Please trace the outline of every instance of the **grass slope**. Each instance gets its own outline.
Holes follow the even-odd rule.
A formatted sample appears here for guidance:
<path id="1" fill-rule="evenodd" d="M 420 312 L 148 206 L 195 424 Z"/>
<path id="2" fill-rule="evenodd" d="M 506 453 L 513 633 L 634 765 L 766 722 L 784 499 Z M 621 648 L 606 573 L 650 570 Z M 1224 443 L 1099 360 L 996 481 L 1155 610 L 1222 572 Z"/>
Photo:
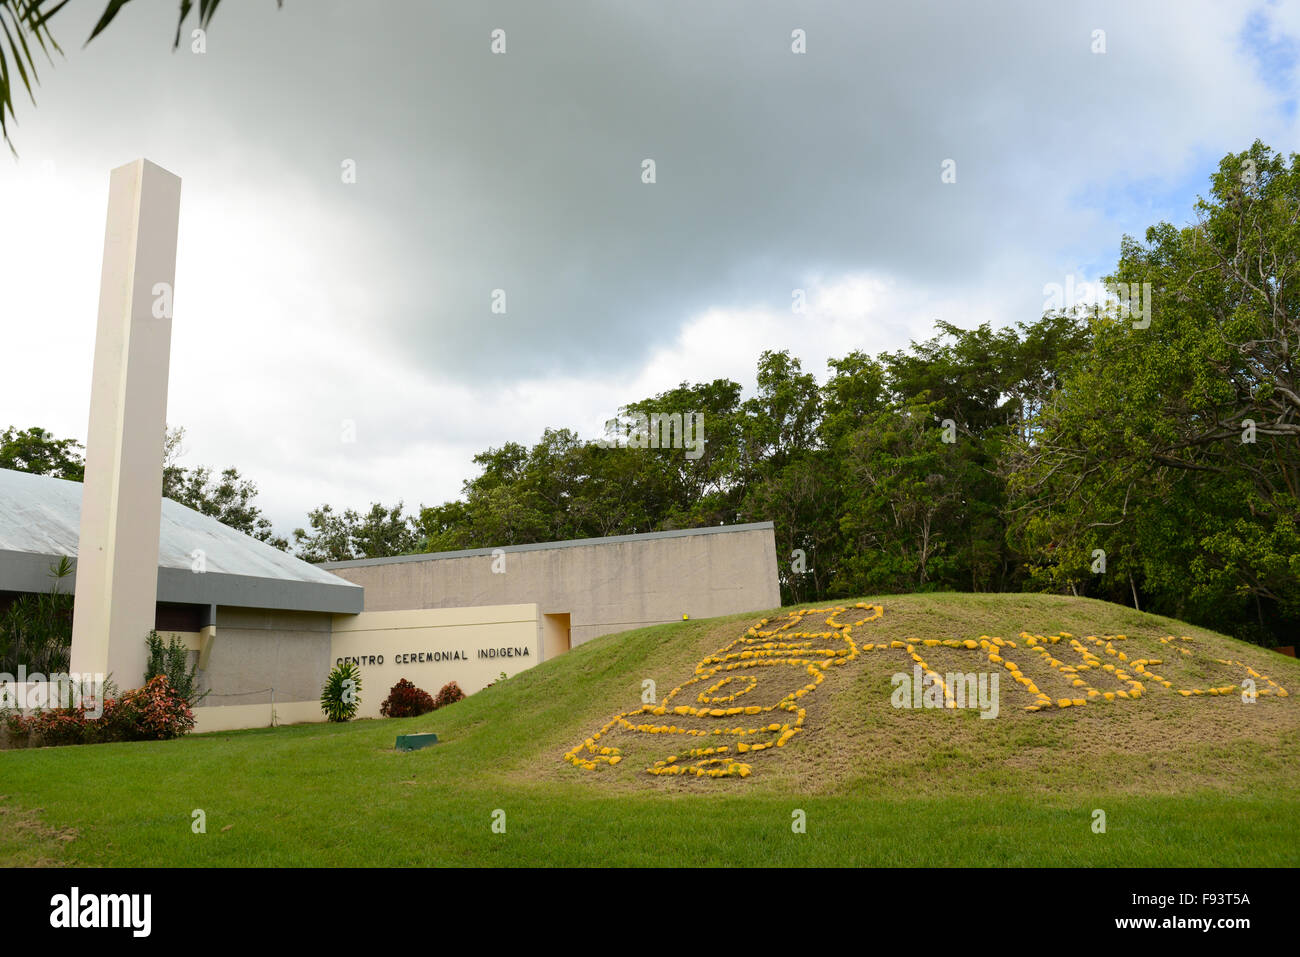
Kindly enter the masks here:
<path id="1" fill-rule="evenodd" d="M 196 735 L 179 741 L 0 752 L 0 863 L 119 865 L 1114 865 L 1300 865 L 1300 734 L 1300 663 L 1176 621 L 1097 601 L 1053 596 L 936 594 L 879 598 L 885 616 L 853 631 L 858 642 L 1035 634 L 1128 635 L 1127 651 L 1164 659 L 1175 687 L 1239 682 L 1243 673 L 1213 660 L 1237 658 L 1294 693 L 1247 705 L 1237 696 L 1185 698 L 1154 687 L 1142 698 L 1032 714 L 1022 710 L 1032 699 L 1003 672 L 1001 716 L 981 721 L 975 712 L 891 708 L 891 675 L 913 665 L 904 651 L 873 652 L 834 669 L 807 702 L 807 729 L 784 747 L 753 756 L 750 778 L 655 778 L 643 768 L 672 749 L 671 736 L 623 735 L 624 762 L 592 772 L 568 766 L 561 756 L 616 714 L 639 706 L 643 679 L 654 679 L 661 696 L 690 676 L 696 662 L 742 634 L 761 614 L 670 624 L 601 638 L 439 712 L 419 718 Z M 983 654 L 927 648 L 935 670 L 989 671 Z M 443 743 L 408 755 L 391 750 L 396 733 L 436 729 Z M 1168 634 L 1194 637 L 1194 655 L 1180 658 L 1156 640 Z M 1020 645 L 1022 668 L 1049 691 L 1052 679 Z M 1094 809 L 1106 811 L 1107 833 L 1092 833 Z M 206 834 L 191 832 L 194 810 L 206 813 Z M 806 834 L 791 831 L 794 811 L 806 814 Z M 505 834 L 491 828 L 497 810 L 505 812 Z"/>

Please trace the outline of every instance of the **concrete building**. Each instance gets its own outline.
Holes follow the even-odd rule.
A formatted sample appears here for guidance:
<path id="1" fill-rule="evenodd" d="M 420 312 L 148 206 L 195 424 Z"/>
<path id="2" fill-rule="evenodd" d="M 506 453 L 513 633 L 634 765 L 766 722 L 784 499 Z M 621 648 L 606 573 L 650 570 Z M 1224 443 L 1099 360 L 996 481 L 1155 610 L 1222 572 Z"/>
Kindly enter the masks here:
<path id="1" fill-rule="evenodd" d="M 445 608 L 529 602 L 539 605 L 543 619 L 544 656 L 549 658 L 601 635 L 689 617 L 707 617 L 779 607 L 780 599 L 773 524 L 763 523 L 678 530 L 653 533 L 331 563 L 321 567 L 365 588 L 366 611 Z"/>
<path id="2" fill-rule="evenodd" d="M 774 537 L 771 523 L 678 531 L 340 563 L 328 568 L 309 564 L 166 498 L 161 501 L 152 626 L 165 638 L 178 637 L 190 650 L 206 697 L 195 713 L 200 731 L 322 720 L 318 693 L 332 665 L 348 659 L 360 663 L 364 682 L 360 716 L 376 717 L 387 689 L 403 677 L 432 692 L 454 679 L 467 693 L 557 655 L 596 636 L 662 622 L 766 609 L 779 605 Z M 74 559 L 73 574 L 59 583 L 63 594 L 80 594 L 81 483 L 0 469 L 0 613 L 22 594 L 51 591 L 51 569 L 63 557 Z M 122 688 L 137 686 L 143 676 L 112 673 Z M 143 647 L 146 627 L 135 641 Z"/>
<path id="3" fill-rule="evenodd" d="M 280 704 L 280 719 L 315 720 L 320 716 L 316 702 L 331 661 L 334 616 L 351 616 L 363 610 L 363 589 L 166 498 L 161 502 L 153 613 L 133 641 L 142 650 L 150 627 L 168 639 L 175 634 L 193 652 L 203 688 L 210 692 L 199 712 L 200 729 L 251 719 L 254 724 L 269 723 L 271 702 Z M 53 582 L 49 571 L 63 557 L 74 559 L 73 574 L 58 585 L 61 592 L 79 597 L 85 585 L 79 554 L 83 484 L 55 478 L 0 469 L 0 611 L 23 594 L 50 592 Z M 143 655 L 138 673 L 112 670 L 111 679 L 124 690 L 143 683 Z M 245 710 L 214 714 L 229 706 Z"/>

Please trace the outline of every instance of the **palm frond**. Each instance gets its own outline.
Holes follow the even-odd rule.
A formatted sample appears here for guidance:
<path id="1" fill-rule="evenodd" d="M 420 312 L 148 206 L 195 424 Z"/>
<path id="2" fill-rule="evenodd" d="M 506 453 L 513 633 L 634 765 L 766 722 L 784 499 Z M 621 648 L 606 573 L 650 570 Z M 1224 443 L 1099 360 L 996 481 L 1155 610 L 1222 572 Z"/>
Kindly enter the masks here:
<path id="1" fill-rule="evenodd" d="M 16 120 L 14 105 L 15 75 L 34 103 L 34 85 L 39 82 L 36 59 L 29 37 L 35 41 L 35 46 L 52 62 L 51 52 L 62 52 L 49 30 L 48 19 L 66 4 L 67 0 L 52 5 L 45 0 L 0 0 L 0 31 L 3 35 L 0 45 L 0 135 L 13 151 L 9 130 L 10 124 Z"/>
<path id="2" fill-rule="evenodd" d="M 53 64 L 52 52 L 63 53 L 50 31 L 49 20 L 67 5 L 67 0 L 0 0 L 0 136 L 16 156 L 16 151 L 10 136 L 10 125 L 16 121 L 13 98 L 16 83 L 20 81 L 34 105 L 34 86 L 39 83 L 34 53 L 37 48 Z M 106 5 L 83 47 L 100 35 L 114 20 L 129 0 L 107 0 Z M 201 29 L 207 30 L 221 0 L 198 0 L 198 24 Z M 193 0 L 179 0 L 179 11 L 173 48 L 179 47 L 182 30 L 194 6 Z M 283 0 L 276 0 L 277 8 L 283 7 Z"/>

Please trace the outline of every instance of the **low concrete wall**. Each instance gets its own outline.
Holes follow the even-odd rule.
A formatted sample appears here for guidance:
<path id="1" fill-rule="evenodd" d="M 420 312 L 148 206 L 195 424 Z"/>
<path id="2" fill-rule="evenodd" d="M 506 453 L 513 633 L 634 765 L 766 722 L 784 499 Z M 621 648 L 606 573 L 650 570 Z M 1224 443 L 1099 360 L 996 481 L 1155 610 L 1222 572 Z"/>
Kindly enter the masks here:
<path id="1" fill-rule="evenodd" d="M 289 724 L 319 722 L 324 720 L 319 700 L 306 701 L 293 701 L 251 705 L 239 705 L 223 707 L 209 707 L 201 706 L 194 709 L 196 723 L 195 732 L 202 733 L 266 727 Z"/>
<path id="2" fill-rule="evenodd" d="M 327 564 L 326 568 L 341 577 L 364 586 L 366 612 L 402 609 L 449 608 L 523 602 L 537 603 L 542 614 L 570 614 L 572 647 L 602 635 L 663 622 L 775 608 L 781 604 L 772 523 L 747 525 L 541 544 Z"/>

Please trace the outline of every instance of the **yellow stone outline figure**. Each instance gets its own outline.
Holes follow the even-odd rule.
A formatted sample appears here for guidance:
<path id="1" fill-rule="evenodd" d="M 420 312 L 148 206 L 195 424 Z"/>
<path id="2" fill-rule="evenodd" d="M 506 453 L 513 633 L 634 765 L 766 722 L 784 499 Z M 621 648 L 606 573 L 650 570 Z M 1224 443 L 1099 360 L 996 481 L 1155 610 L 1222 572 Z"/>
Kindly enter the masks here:
<path id="1" fill-rule="evenodd" d="M 1131 658 L 1114 643 L 1128 641 L 1127 635 L 1101 636 L 1088 636 L 1081 640 L 1066 632 L 1051 636 L 1035 635 L 1022 631 L 1021 636 L 1029 647 L 1040 655 L 1043 662 L 1070 679 L 1072 685 L 1087 692 L 1084 699 L 1061 699 L 1054 703 L 1059 707 L 1085 705 L 1089 699 L 1114 700 L 1140 698 L 1147 688 L 1141 679 L 1148 679 L 1184 697 L 1232 695 L 1241 692 L 1239 685 L 1231 684 L 1210 688 L 1175 689 L 1171 681 L 1151 670 L 1148 666 L 1165 664 L 1162 658 Z M 1216 663 L 1241 667 L 1251 678 L 1263 681 L 1268 687 L 1260 689 L 1255 693 L 1263 697 L 1272 694 L 1282 698 L 1290 696 L 1284 687 L 1240 661 L 1215 658 Z M 1128 685 L 1128 691 L 1100 692 L 1083 680 L 1082 674 L 1093 669 L 1109 673 L 1116 679 Z M 1081 664 L 1070 666 L 1055 658 L 1049 647 L 1065 639 L 1082 660 Z M 1157 640 L 1186 656 L 1192 656 L 1191 651 L 1174 643 L 1178 641 L 1192 643 L 1193 638 L 1168 636 Z M 1040 703 L 1025 710 L 1034 711 L 1053 706 L 1049 697 L 1040 694 Z M 1089 642 L 1118 663 L 1105 662 L 1085 645 Z M 1130 668 L 1138 677 L 1128 674 L 1124 668 Z"/>
<path id="2" fill-rule="evenodd" d="M 774 620 L 765 619 L 696 665 L 693 677 L 668 693 L 662 702 L 615 715 L 598 731 L 564 755 L 567 762 L 590 771 L 602 764 L 615 765 L 623 759 L 621 749 L 600 744 L 601 738 L 616 727 L 640 733 L 685 735 L 689 738 L 727 738 L 731 743 L 701 743 L 654 763 L 645 771 L 658 775 L 692 774 L 699 777 L 750 776 L 751 766 L 732 757 L 784 745 L 802 729 L 807 714 L 799 700 L 818 689 L 828 668 L 842 665 L 858 656 L 858 647 L 851 634 L 854 627 L 882 618 L 883 606 L 857 602 L 853 607 L 870 613 L 856 622 L 838 622 L 836 616 L 851 609 L 847 606 L 797 610 L 775 620 L 781 627 L 765 629 Z M 770 705 L 733 705 L 763 684 L 760 668 L 804 668 L 811 681 Z M 629 719 L 639 715 L 722 719 L 734 717 L 777 716 L 777 712 L 786 712 L 781 718 L 750 727 L 686 728 L 654 722 L 635 723 Z M 823 623 L 830 631 L 793 631 L 805 618 L 826 614 Z M 708 685 L 695 693 L 695 704 L 673 704 L 680 694 L 707 681 Z M 736 689 L 738 676 L 746 685 Z M 757 673 L 735 675 L 752 669 Z"/>
<path id="3" fill-rule="evenodd" d="M 694 666 L 694 676 L 667 694 L 662 702 L 615 715 L 598 731 L 564 755 L 566 761 L 587 771 L 622 762 L 622 750 L 599 742 L 616 727 L 638 733 L 683 735 L 697 740 L 695 745 L 654 763 L 644 770 L 654 775 L 694 775 L 698 777 L 749 777 L 752 766 L 735 757 L 784 745 L 805 726 L 806 712 L 799 700 L 817 690 L 830 667 L 841 666 L 867 652 L 903 650 L 942 691 L 947 708 L 957 707 L 952 691 L 921 655 L 926 649 L 938 647 L 982 652 L 990 663 L 1006 670 L 1036 701 L 1023 709 L 1028 712 L 1084 706 L 1091 701 L 1139 700 L 1149 681 L 1183 696 L 1225 696 L 1239 692 L 1238 685 L 1184 689 L 1149 668 L 1165 664 L 1160 658 L 1132 658 L 1117 645 L 1128 640 L 1126 635 L 1078 638 L 1067 632 L 1049 636 L 1022 631 L 1018 636 L 1023 644 L 985 635 L 977 639 L 910 639 L 858 644 L 852 637 L 853 628 L 881 619 L 883 606 L 859 602 L 852 606 L 796 610 L 778 619 L 765 619 Z M 763 668 L 791 667 L 804 669 L 811 680 L 771 705 L 735 704 L 762 687 Z M 1039 663 L 1063 676 L 1081 697 L 1052 699 L 1006 655 L 1019 649 L 1038 656 Z M 763 723 L 747 727 L 684 728 L 651 720 L 629 721 L 639 715 L 655 718 L 673 716 L 710 719 L 769 716 Z M 1255 693 L 1260 696 L 1289 697 L 1287 690 L 1239 660 L 1215 659 L 1218 664 L 1240 666 L 1250 677 L 1267 685 Z M 1101 673 L 1125 685 L 1126 689 L 1102 692 L 1090 684 L 1090 672 Z M 1193 654 L 1177 642 L 1193 642 L 1193 638 L 1168 636 L 1158 641 L 1185 656 Z M 1080 658 L 1071 665 L 1057 658 L 1055 646 L 1063 641 Z M 815 615 L 824 615 L 825 631 L 793 630 Z M 840 622 L 835 619 L 850 609 L 869 612 L 857 622 Z M 691 704 L 673 704 L 679 695 L 702 684 Z"/>

